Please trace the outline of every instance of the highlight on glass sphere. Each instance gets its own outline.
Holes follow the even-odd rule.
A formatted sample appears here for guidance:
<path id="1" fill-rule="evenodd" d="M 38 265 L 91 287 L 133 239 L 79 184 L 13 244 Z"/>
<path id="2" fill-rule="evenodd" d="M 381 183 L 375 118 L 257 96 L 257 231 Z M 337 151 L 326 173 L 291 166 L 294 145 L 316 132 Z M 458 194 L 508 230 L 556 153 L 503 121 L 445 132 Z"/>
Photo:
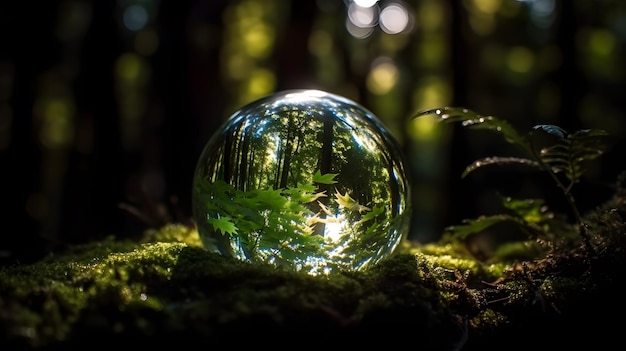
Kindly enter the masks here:
<path id="1" fill-rule="evenodd" d="M 247 261 L 268 263 L 278 267 L 317 275 L 340 271 L 363 270 L 392 253 L 407 234 L 410 217 L 410 190 L 404 158 L 394 138 L 376 116 L 361 105 L 341 96 L 318 90 L 283 90 L 248 104 L 231 115 L 209 140 L 199 157 L 193 180 L 192 198 L 193 216 L 204 247 L 210 251 Z"/>

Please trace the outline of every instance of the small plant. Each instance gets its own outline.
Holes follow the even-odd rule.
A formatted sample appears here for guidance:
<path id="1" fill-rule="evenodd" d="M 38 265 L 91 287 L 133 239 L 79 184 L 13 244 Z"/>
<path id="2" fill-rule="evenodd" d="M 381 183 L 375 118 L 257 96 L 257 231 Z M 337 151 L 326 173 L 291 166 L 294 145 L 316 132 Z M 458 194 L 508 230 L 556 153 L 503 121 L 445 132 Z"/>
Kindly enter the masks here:
<path id="1" fill-rule="evenodd" d="M 495 165 L 520 165 L 535 168 L 548 174 L 563 194 L 576 221 L 578 233 L 588 251 L 593 252 L 593 247 L 584 222 L 577 205 L 571 189 L 580 181 L 585 169 L 585 162 L 601 156 L 608 147 L 606 140 L 607 132 L 603 130 L 585 129 L 570 133 L 555 125 L 535 125 L 526 135 L 520 134 L 510 123 L 492 116 L 482 116 L 468 109 L 447 107 L 420 112 L 416 117 L 435 116 L 440 122 L 453 123 L 460 123 L 463 127 L 493 131 L 503 137 L 505 141 L 519 148 L 523 156 L 491 156 L 476 160 L 466 167 L 461 176 L 463 178 L 479 168 Z M 540 239 L 552 242 L 561 238 L 555 237 L 555 233 L 566 236 L 568 224 L 555 219 L 555 215 L 547 211 L 543 199 L 519 200 L 504 197 L 503 204 L 510 213 L 493 215 L 484 215 L 474 219 L 465 219 L 463 225 L 453 226 L 446 228 L 452 238 L 461 240 L 472 234 L 481 232 L 490 227 L 503 222 L 514 222 L 534 239 Z M 556 139 L 553 143 L 542 147 L 537 147 L 537 132 L 546 133 Z"/>

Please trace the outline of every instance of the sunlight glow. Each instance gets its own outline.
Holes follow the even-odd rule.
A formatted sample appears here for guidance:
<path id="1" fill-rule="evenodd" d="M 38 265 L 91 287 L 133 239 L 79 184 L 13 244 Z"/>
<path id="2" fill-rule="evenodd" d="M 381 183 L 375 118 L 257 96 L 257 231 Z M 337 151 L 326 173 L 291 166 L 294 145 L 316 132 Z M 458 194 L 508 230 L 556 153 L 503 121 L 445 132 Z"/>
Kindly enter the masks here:
<path id="1" fill-rule="evenodd" d="M 332 217 L 327 217 L 327 219 L 335 219 L 328 221 L 325 225 L 325 229 L 324 233 L 325 237 L 334 242 L 338 241 L 340 238 L 342 233 L 348 222 L 348 221 L 343 218 L 343 216 L 337 214 Z"/>
<path id="2" fill-rule="evenodd" d="M 477 9 L 477 10 L 486 14 L 490 14 L 490 15 L 495 13 L 499 10 L 502 5 L 501 0 L 473 0 L 472 3 L 473 7 Z"/>
<path id="3" fill-rule="evenodd" d="M 368 75 L 366 84 L 368 88 L 372 93 L 380 95 L 387 93 L 395 87 L 398 83 L 400 74 L 397 66 L 390 58 L 380 58 L 375 60 L 373 68 Z"/>
<path id="4" fill-rule="evenodd" d="M 257 23 L 252 26 L 248 26 L 245 31 L 242 31 L 243 49 L 244 47 L 246 53 L 251 57 L 256 58 L 266 58 L 272 51 L 275 35 L 273 28 L 265 23 Z"/>
<path id="5" fill-rule="evenodd" d="M 387 6 L 382 9 L 380 16 L 380 24 L 381 28 L 385 33 L 390 34 L 397 34 L 402 32 L 406 30 L 409 26 L 409 15 L 407 9 L 399 3 L 395 3 Z"/>
<path id="6" fill-rule="evenodd" d="M 410 10 L 406 4 L 400 1 L 395 1 L 387 2 L 383 7 L 379 6 L 378 1 L 372 0 L 366 0 L 356 1 L 350 1 L 347 7 L 346 30 L 354 37 L 360 39 L 369 37 L 377 26 L 385 33 L 390 34 L 396 34 L 408 32 L 412 29 L 414 20 Z"/>
<path id="7" fill-rule="evenodd" d="M 355 25 L 350 19 L 351 18 L 346 18 L 346 30 L 347 30 L 349 34 L 358 39 L 363 39 L 368 37 L 374 32 L 374 28 L 372 27 L 360 27 Z"/>
<path id="8" fill-rule="evenodd" d="M 270 70 L 262 68 L 258 68 L 253 70 L 251 74 L 247 83 L 247 92 L 250 96 L 247 98 L 251 100 L 268 94 L 275 89 L 276 84 L 276 80 L 275 73 Z"/>
<path id="9" fill-rule="evenodd" d="M 412 137 L 417 138 L 424 139 L 434 134 L 438 125 L 438 119 L 434 116 L 424 116 L 412 119 L 410 123 L 410 129 L 409 133 Z"/>
<path id="10" fill-rule="evenodd" d="M 368 8 L 374 6 L 379 1 L 377 0 L 353 0 L 354 3 L 359 6 L 364 8 Z"/>
<path id="11" fill-rule="evenodd" d="M 360 6 L 355 3 L 351 3 L 348 8 L 348 17 L 350 21 L 357 27 L 366 28 L 375 26 L 378 22 L 378 7 L 364 7 Z"/>

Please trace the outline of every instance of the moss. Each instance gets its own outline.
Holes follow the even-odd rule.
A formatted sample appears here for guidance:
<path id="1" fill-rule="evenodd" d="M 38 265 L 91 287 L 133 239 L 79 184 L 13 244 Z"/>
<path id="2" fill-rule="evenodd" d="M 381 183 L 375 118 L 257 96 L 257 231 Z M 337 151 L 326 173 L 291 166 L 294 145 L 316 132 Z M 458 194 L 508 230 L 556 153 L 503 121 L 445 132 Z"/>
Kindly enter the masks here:
<path id="1" fill-rule="evenodd" d="M 506 316 L 492 309 L 487 308 L 478 313 L 477 315 L 470 319 L 469 323 L 475 328 L 479 328 L 482 330 L 490 331 L 497 330 L 497 328 L 507 322 Z"/>
<path id="2" fill-rule="evenodd" d="M 503 261 L 510 262 L 514 262 L 532 260 L 536 259 L 536 258 L 545 256 L 547 252 L 546 248 L 541 246 L 537 241 L 515 241 L 501 244 L 496 250 L 494 254 L 494 258 L 490 261 L 503 262 Z"/>
<path id="3" fill-rule="evenodd" d="M 234 339 L 238 345 L 255 345 L 266 339 L 276 343 L 285 335 L 298 336 L 301 344 L 323 346 L 330 342 L 369 346 L 373 340 L 386 339 L 390 346 L 396 342 L 402 346 L 408 338 L 425 349 L 482 349 L 511 344 L 528 347 L 543 345 L 577 346 L 577 340 L 566 341 L 572 335 L 609 342 L 609 331 L 595 332 L 598 327 L 611 328 L 609 317 L 626 311 L 619 286 L 626 270 L 625 207 L 624 194 L 618 193 L 615 199 L 588 215 L 589 232 L 596 249 L 595 255 L 582 247 L 561 252 L 557 251 L 539 259 L 502 262 L 482 262 L 472 257 L 463 247 L 447 241 L 425 245 L 407 242 L 394 254 L 365 271 L 337 273 L 327 277 L 318 277 L 230 259 L 204 250 L 194 229 L 176 223 L 148 231 L 139 241 L 119 241 L 112 237 L 98 242 L 75 246 L 33 264 L 0 268 L 0 324 L 3 330 L 1 348 L 49 349 L 91 345 L 114 346 L 122 342 L 139 341 L 145 346 L 162 346 L 171 341 L 178 345 L 208 345 Z"/>

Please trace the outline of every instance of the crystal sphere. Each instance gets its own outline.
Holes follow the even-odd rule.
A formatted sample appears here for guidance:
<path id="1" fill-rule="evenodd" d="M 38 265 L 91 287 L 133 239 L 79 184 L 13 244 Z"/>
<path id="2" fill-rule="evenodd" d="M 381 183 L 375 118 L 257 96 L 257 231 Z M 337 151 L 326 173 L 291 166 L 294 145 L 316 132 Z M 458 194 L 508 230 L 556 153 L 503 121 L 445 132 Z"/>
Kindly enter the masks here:
<path id="1" fill-rule="evenodd" d="M 230 116 L 208 141 L 199 158 L 193 178 L 192 201 L 193 217 L 204 247 L 209 251 L 251 262 L 262 262 L 315 275 L 340 270 L 361 270 L 379 261 L 393 252 L 407 234 L 410 218 L 410 191 L 405 161 L 395 139 L 374 114 L 362 106 L 344 97 L 317 90 L 287 90 L 262 98 L 243 107 Z"/>

